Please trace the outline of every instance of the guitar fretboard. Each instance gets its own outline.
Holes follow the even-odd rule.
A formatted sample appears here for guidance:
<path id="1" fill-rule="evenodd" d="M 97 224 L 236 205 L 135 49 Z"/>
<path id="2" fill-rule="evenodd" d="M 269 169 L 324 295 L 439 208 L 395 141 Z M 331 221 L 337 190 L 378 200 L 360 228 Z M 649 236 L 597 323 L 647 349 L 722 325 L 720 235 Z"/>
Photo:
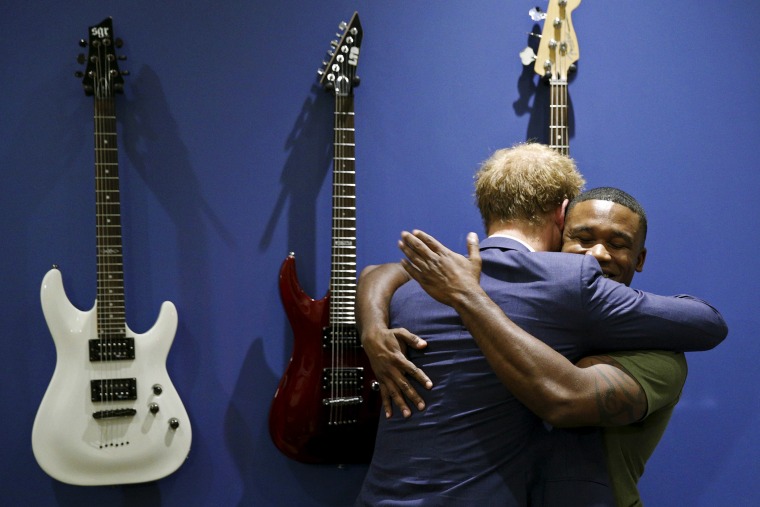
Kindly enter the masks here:
<path id="1" fill-rule="evenodd" d="M 332 232 L 330 322 L 334 324 L 355 324 L 356 259 L 356 219 L 354 111 L 353 96 L 338 94 L 335 102 L 334 125 L 333 197 Z"/>
<path id="2" fill-rule="evenodd" d="M 97 269 L 97 317 L 98 337 L 102 339 L 119 338 L 125 336 L 125 309 L 121 227 L 120 216 L 120 201 L 115 104 L 115 99 L 111 98 L 95 98 L 94 114 L 96 205 Z"/>
<path id="3" fill-rule="evenodd" d="M 564 155 L 569 155 L 568 109 L 568 86 L 566 80 L 556 79 L 550 80 L 550 114 L 549 137 L 549 147 Z"/>

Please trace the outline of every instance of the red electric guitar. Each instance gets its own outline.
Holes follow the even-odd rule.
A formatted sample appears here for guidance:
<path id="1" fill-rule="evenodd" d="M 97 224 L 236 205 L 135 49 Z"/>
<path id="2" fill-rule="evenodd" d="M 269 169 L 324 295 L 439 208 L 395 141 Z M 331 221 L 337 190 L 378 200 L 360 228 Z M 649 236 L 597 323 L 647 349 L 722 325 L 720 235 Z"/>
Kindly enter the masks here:
<path id="1" fill-rule="evenodd" d="M 380 406 L 379 388 L 358 338 L 355 322 L 356 266 L 355 146 L 353 89 L 358 83 L 356 72 L 362 35 L 358 12 L 354 14 L 348 24 L 342 23 L 343 32 L 339 42 L 334 42 L 330 60 L 320 72 L 320 83 L 335 96 L 331 275 L 329 293 L 321 300 L 311 299 L 302 289 L 297 278 L 294 254 L 289 254 L 281 267 L 279 282 L 282 301 L 294 334 L 294 343 L 292 356 L 273 399 L 269 417 L 270 434 L 276 447 L 288 457 L 304 463 L 368 463 L 373 452 Z"/>

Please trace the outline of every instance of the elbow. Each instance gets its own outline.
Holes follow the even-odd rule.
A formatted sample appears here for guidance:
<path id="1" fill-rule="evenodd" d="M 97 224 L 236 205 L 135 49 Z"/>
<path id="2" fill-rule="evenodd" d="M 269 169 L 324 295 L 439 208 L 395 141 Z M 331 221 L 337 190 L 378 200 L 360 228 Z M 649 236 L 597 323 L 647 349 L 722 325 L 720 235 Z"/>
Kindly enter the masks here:
<path id="1" fill-rule="evenodd" d="M 538 401 L 530 408 L 536 415 L 546 422 L 556 427 L 574 427 L 591 423 L 579 417 L 579 408 L 581 401 L 574 391 L 561 386 L 545 386 L 541 389 L 542 393 L 538 398 Z"/>
<path id="2" fill-rule="evenodd" d="M 371 272 L 375 270 L 378 266 L 379 265 L 366 265 L 361 271 L 359 276 L 359 280 L 360 280 L 365 277 Z"/>
<path id="3" fill-rule="evenodd" d="M 696 329 L 696 333 L 691 334 L 694 339 L 691 348 L 685 348 L 684 351 L 700 351 L 709 350 L 720 344 L 727 336 L 728 332 L 728 328 L 726 323 L 720 312 L 714 307 L 705 301 L 692 296 L 682 295 L 678 295 L 677 298 L 686 299 L 697 303 L 698 312 L 699 318 L 692 321 L 692 327 Z"/>
<path id="4" fill-rule="evenodd" d="M 582 426 L 590 423 L 579 420 L 572 404 L 562 402 L 564 403 L 557 403 L 547 407 L 542 412 L 542 414 L 538 414 L 541 419 L 555 427 L 564 428 Z"/>
<path id="5" fill-rule="evenodd" d="M 696 347 L 691 351 L 703 351 L 710 350 L 722 343 L 727 336 L 728 330 L 726 323 L 718 313 L 715 318 L 710 322 L 705 323 L 703 327 L 701 328 L 703 337 L 697 347 Z"/>
<path id="6" fill-rule="evenodd" d="M 727 325 L 722 317 L 720 317 L 720 321 L 717 326 L 716 333 L 716 338 L 714 344 L 711 348 L 716 346 L 722 342 L 726 338 L 728 333 L 728 329 Z"/>

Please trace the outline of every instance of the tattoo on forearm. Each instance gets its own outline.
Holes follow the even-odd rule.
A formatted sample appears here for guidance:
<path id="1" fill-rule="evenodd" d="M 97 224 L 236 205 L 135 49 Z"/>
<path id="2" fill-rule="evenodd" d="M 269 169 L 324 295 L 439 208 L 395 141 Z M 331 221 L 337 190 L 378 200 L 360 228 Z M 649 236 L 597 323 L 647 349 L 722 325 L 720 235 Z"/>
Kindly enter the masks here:
<path id="1" fill-rule="evenodd" d="M 596 364 L 609 364 L 615 368 L 595 368 L 595 391 L 596 401 L 599 412 L 599 424 L 605 426 L 630 424 L 639 420 L 645 415 L 647 408 L 647 399 L 643 390 L 635 379 L 631 376 L 612 358 L 608 356 L 597 356 Z"/>

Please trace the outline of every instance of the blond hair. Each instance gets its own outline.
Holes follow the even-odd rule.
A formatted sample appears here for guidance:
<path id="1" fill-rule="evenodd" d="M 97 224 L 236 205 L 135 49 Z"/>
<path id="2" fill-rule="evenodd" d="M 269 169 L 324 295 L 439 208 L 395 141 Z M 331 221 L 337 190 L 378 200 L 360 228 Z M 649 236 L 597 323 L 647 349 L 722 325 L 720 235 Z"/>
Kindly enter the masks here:
<path id="1" fill-rule="evenodd" d="M 522 143 L 509 148 L 496 150 L 481 166 L 475 176 L 475 191 L 476 201 L 486 228 L 491 224 L 498 221 L 507 222 L 518 220 L 524 220 L 534 225 L 542 225 L 548 214 L 562 204 L 565 198 L 571 200 L 579 194 L 583 188 L 585 181 L 572 159 L 553 150 L 547 146 L 535 143 Z"/>

